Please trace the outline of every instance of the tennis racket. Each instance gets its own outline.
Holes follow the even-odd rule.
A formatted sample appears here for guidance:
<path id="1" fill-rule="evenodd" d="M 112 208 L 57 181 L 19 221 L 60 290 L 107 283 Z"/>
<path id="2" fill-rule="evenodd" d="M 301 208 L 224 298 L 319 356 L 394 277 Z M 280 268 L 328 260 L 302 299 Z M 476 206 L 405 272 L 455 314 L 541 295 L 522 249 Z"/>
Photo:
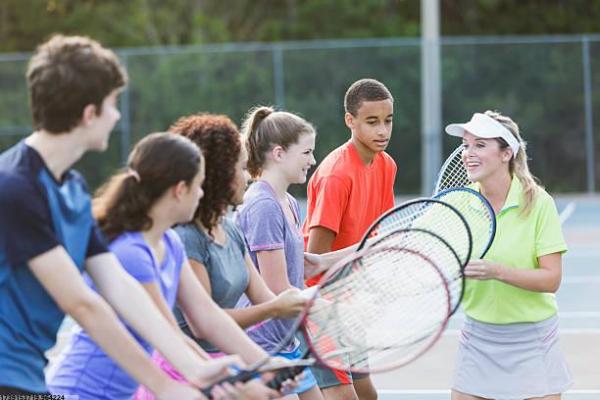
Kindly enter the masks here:
<path id="1" fill-rule="evenodd" d="M 414 228 L 423 229 L 436 234 L 447 242 L 455 251 L 459 257 L 463 268 L 471 258 L 473 240 L 469 226 L 465 218 L 454 206 L 437 199 L 422 198 L 409 201 L 394 207 L 382 215 L 368 228 L 359 244 L 358 249 L 362 249 L 370 245 L 374 238 L 378 236 L 384 236 L 400 229 Z"/>
<path id="2" fill-rule="evenodd" d="M 403 366 L 417 358 L 431 347 L 441 335 L 449 319 L 451 299 L 447 281 L 444 275 L 432 260 L 416 250 L 394 247 L 377 246 L 356 252 L 332 266 L 321 278 L 307 307 L 296 321 L 294 328 L 286 337 L 287 341 L 277 348 L 284 348 L 299 328 L 306 339 L 307 349 L 302 358 L 283 366 L 268 386 L 279 389 L 283 382 L 299 374 L 309 365 L 317 367 L 364 373 L 382 372 Z M 269 360 L 267 359 L 248 369 L 223 381 L 236 382 L 253 378 Z M 202 391 L 207 395 L 211 388 Z"/>
<path id="3" fill-rule="evenodd" d="M 394 246 L 414 250 L 430 258 L 438 267 L 443 274 L 447 282 L 450 294 L 451 304 L 450 306 L 451 310 L 450 315 L 454 314 L 458 308 L 462 299 L 465 287 L 465 283 L 461 261 L 458 255 L 450 245 L 441 237 L 435 233 L 424 229 L 413 228 L 411 229 L 400 229 L 382 237 L 376 237 L 374 242 L 369 243 L 371 247 L 381 246 L 388 247 Z"/>
<path id="4" fill-rule="evenodd" d="M 462 155 L 463 147 L 462 144 L 456 148 L 445 161 L 439 171 L 434 188 L 434 195 L 442 191 L 450 188 L 463 187 L 470 185 L 472 183 L 468 177 L 467 171 L 462 161 Z"/>
<path id="5" fill-rule="evenodd" d="M 496 228 L 496 217 L 493 209 L 488 200 L 475 190 L 465 187 L 447 189 L 435 195 L 434 198 L 442 201 L 455 207 L 465 218 L 472 234 L 473 242 L 472 256 L 475 258 L 483 258 L 489 249 L 495 236 Z"/>

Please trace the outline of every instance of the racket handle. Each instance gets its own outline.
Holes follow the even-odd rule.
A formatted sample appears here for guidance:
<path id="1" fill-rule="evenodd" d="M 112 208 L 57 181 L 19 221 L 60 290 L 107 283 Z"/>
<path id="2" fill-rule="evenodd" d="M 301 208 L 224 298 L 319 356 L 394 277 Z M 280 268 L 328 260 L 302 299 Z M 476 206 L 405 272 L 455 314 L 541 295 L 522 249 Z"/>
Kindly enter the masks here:
<path id="1" fill-rule="evenodd" d="M 212 385 L 208 387 L 203 389 L 200 389 L 200 391 L 207 399 L 212 400 L 213 398 L 211 392 L 213 387 Z"/>
<path id="2" fill-rule="evenodd" d="M 226 377 L 215 383 L 208 386 L 208 387 L 200 389 L 201 393 L 209 399 L 213 399 L 212 395 L 211 393 L 214 387 L 226 383 L 234 384 L 240 382 L 246 382 L 259 376 L 257 372 L 250 370 L 243 370 L 238 373 L 234 375 Z"/>
<path id="3" fill-rule="evenodd" d="M 279 391 L 283 383 L 288 380 L 296 377 L 302 373 L 307 366 L 303 365 L 301 366 L 296 366 L 282 369 L 278 371 L 276 375 L 273 379 L 266 383 L 266 386 L 272 389 Z"/>

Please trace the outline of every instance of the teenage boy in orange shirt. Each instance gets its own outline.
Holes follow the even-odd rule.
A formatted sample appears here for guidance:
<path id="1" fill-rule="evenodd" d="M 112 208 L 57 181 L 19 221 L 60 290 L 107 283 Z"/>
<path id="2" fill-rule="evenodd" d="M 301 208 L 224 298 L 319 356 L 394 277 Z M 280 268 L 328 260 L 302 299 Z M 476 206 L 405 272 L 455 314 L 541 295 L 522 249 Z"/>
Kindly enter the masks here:
<path id="1" fill-rule="evenodd" d="M 321 163 L 309 181 L 307 197 L 307 217 L 303 227 L 306 249 L 310 253 L 322 254 L 357 244 L 370 225 L 382 214 L 394 206 L 393 186 L 397 169 L 395 162 L 385 151 L 391 138 L 393 110 L 393 97 L 385 85 L 373 79 L 361 79 L 350 86 L 344 97 L 345 123 L 351 132 L 351 139 L 330 153 Z M 372 400 L 378 397 L 369 375 L 353 375 L 344 371 L 314 369 L 314 373 L 326 400 L 351 399 Z M 308 285 L 314 284 L 319 277 L 307 280 Z"/>

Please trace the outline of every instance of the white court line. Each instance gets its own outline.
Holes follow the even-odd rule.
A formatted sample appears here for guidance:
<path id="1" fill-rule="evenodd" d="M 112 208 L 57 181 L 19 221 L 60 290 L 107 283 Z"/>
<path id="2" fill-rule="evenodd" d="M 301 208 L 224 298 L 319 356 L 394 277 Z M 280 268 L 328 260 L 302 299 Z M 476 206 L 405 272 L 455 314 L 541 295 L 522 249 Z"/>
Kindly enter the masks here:
<path id="1" fill-rule="evenodd" d="M 559 331 L 560 335 L 570 335 L 589 334 L 593 334 L 600 335 L 600 329 L 596 328 L 592 328 L 588 329 L 584 328 L 578 329 L 580 328 L 560 328 Z M 462 330 L 458 329 L 447 329 L 443 334 L 443 336 L 458 336 Z"/>
<path id="2" fill-rule="evenodd" d="M 440 390 L 417 390 L 419 389 L 411 390 L 401 390 L 387 389 L 383 389 L 381 390 L 377 390 L 378 394 L 416 394 L 450 394 L 450 390 L 446 389 Z"/>
<path id="3" fill-rule="evenodd" d="M 596 257 L 600 256 L 600 251 L 597 246 L 592 247 L 592 244 L 586 245 L 576 245 L 568 244 L 569 249 L 564 258 L 568 260 L 575 259 L 585 258 Z M 569 268 L 573 268 L 573 267 L 577 268 L 577 266 L 569 266 Z"/>
<path id="4" fill-rule="evenodd" d="M 567 221 L 570 216 L 572 215 L 576 208 L 576 202 L 572 201 L 563 209 L 559 216 L 560 223 L 563 224 Z"/>
<path id="5" fill-rule="evenodd" d="M 571 312 L 565 311 L 566 312 L 559 311 L 558 314 L 559 318 L 564 319 L 587 319 L 600 318 L 600 312 L 592 311 L 569 311 Z M 465 315 L 462 313 L 458 313 L 454 315 L 453 314 L 452 319 L 464 319 Z"/>
<path id="6" fill-rule="evenodd" d="M 431 394 L 450 394 L 451 390 L 447 389 L 429 390 L 423 389 L 420 390 L 418 389 L 398 390 L 392 389 L 380 389 L 382 390 L 377 390 L 378 394 L 390 395 L 401 394 L 409 395 L 413 394 L 415 395 L 424 394 L 422 395 Z M 568 390 L 564 393 L 569 394 L 577 394 L 575 395 L 584 394 L 600 394 L 600 390 L 590 389 L 577 389 L 573 390 Z"/>
<path id="7" fill-rule="evenodd" d="M 562 279 L 561 284 L 580 284 L 593 283 L 595 284 L 600 283 L 600 276 L 588 276 L 582 275 L 584 276 L 575 276 L 567 277 Z"/>
<path id="8" fill-rule="evenodd" d="M 562 319 L 587 319 L 600 318 L 600 312 L 586 311 L 563 312 L 559 311 L 558 316 Z"/>

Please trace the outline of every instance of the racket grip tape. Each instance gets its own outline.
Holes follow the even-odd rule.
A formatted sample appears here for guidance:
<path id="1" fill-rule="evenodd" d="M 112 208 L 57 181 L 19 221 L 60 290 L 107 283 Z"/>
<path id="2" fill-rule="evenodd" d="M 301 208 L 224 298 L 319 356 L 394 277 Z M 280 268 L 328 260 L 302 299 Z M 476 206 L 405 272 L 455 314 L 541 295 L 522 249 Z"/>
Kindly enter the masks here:
<path id="1" fill-rule="evenodd" d="M 276 375 L 273 379 L 266 383 L 266 386 L 272 389 L 279 391 L 283 383 L 289 379 L 293 379 L 299 375 L 305 370 L 306 366 L 302 365 L 303 366 L 297 366 L 285 368 L 278 371 Z"/>
<path id="2" fill-rule="evenodd" d="M 238 373 L 234 375 L 226 377 L 215 383 L 208 386 L 208 387 L 200 389 L 201 393 L 209 399 L 213 398 L 211 393 L 214 387 L 227 383 L 234 384 L 240 382 L 246 382 L 255 378 L 259 376 L 258 372 L 251 370 L 243 370 Z"/>

